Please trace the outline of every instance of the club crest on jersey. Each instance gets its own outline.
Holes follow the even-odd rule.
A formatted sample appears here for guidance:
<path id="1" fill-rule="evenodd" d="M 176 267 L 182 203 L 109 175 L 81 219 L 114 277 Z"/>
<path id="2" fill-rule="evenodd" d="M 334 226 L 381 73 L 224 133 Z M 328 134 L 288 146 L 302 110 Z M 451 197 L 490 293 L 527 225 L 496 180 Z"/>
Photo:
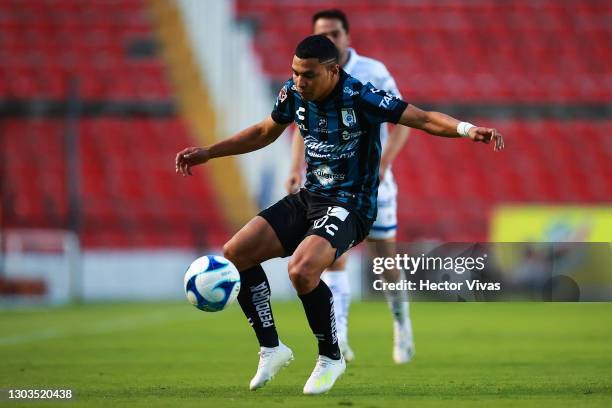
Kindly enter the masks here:
<path id="1" fill-rule="evenodd" d="M 345 126 L 350 127 L 354 125 L 356 125 L 357 122 L 355 114 L 353 109 L 351 108 L 344 108 L 342 109 L 341 110 L 342 122 Z"/>

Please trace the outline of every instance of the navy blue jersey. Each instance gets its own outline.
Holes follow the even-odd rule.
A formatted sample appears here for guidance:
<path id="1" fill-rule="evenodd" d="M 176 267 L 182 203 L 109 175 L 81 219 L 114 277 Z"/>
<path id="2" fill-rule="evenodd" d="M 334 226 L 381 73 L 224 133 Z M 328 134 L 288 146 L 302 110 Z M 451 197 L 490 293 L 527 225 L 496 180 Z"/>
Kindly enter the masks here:
<path id="1" fill-rule="evenodd" d="M 384 122 L 397 123 L 408 104 L 389 93 L 375 88 L 371 83 L 363 84 L 341 70 L 338 84 L 329 96 L 323 101 L 306 101 L 301 98 L 292 79 L 287 81 L 280 91 L 274 108 L 271 115 L 274 121 L 281 124 L 295 122 L 303 137 L 306 149 L 307 174 L 305 188 L 314 193 L 334 198 L 357 211 L 361 215 L 373 221 L 376 217 L 377 192 L 379 181 L 379 168 L 382 151 L 380 137 L 380 124 Z"/>

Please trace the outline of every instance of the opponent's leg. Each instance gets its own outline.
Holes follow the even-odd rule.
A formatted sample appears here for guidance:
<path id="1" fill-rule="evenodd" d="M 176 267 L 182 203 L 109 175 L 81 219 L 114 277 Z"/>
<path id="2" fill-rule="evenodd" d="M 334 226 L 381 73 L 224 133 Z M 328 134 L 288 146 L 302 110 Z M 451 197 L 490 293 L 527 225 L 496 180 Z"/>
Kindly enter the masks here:
<path id="1" fill-rule="evenodd" d="M 409 301 L 406 291 L 385 291 L 385 295 L 391 312 L 393 316 L 394 337 L 393 356 L 394 361 L 398 364 L 408 363 L 413 358 L 415 351 L 413 336 L 412 325 L 409 314 Z M 379 257 L 392 258 L 396 256 L 396 241 L 394 236 L 386 239 L 369 239 L 370 257 Z M 398 269 L 388 269 L 383 272 L 383 277 L 386 282 L 397 282 L 405 278 L 402 270 Z"/>
<path id="2" fill-rule="evenodd" d="M 351 299 L 351 294 L 349 276 L 346 267 L 348 255 L 346 253 L 337 259 L 322 273 L 321 278 L 327 285 L 333 294 L 334 302 L 334 309 L 338 341 L 341 352 L 347 362 L 351 362 L 354 358 L 354 354 L 348 343 L 348 318 Z"/>
<path id="3" fill-rule="evenodd" d="M 234 264 L 240 272 L 241 280 L 241 289 L 238 296 L 239 303 L 250 324 L 253 328 L 260 344 L 260 359 L 257 372 L 250 383 L 250 389 L 255 390 L 265 385 L 283 367 L 289 364 L 293 357 L 292 351 L 279 340 L 275 325 L 270 302 L 270 287 L 265 273 L 260 263 L 266 260 L 284 255 L 284 250 L 275 232 L 264 218 L 258 216 L 253 219 L 237 233 L 224 245 L 224 256 Z"/>

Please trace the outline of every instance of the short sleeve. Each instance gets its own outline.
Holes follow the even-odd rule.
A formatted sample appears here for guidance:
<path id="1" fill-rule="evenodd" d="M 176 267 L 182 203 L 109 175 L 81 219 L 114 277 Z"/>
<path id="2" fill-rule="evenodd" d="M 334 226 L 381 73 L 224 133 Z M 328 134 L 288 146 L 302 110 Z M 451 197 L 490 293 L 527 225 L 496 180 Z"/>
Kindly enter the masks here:
<path id="1" fill-rule="evenodd" d="M 359 95 L 358 104 L 361 111 L 366 117 L 371 124 L 378 124 L 386 122 L 397 123 L 408 104 L 404 101 L 400 99 L 393 94 L 383 90 L 377 89 L 369 82 L 363 88 Z"/>
<path id="2" fill-rule="evenodd" d="M 293 96 L 291 91 L 292 81 L 288 80 L 283 86 L 280 90 L 276 100 L 276 102 L 272 111 L 271 116 L 274 121 L 279 124 L 288 124 L 293 122 L 293 113 L 291 108 L 292 104 L 292 100 Z"/>

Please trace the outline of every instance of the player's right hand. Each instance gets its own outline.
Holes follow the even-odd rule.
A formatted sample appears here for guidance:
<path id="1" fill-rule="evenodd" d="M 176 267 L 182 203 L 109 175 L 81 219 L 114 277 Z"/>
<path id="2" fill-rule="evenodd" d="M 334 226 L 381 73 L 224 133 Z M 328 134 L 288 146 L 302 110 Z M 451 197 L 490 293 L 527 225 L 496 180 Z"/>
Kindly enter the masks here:
<path id="1" fill-rule="evenodd" d="M 209 160 L 210 156 L 208 149 L 204 148 L 193 147 L 189 147 L 181 151 L 176 155 L 175 164 L 175 169 L 176 173 L 185 176 L 189 175 L 190 176 L 192 175 L 191 171 L 191 167 L 197 165 L 206 163 Z"/>
<path id="2" fill-rule="evenodd" d="M 292 172 L 291 172 L 285 184 L 286 189 L 289 195 L 298 192 L 302 184 L 302 176 L 301 171 L 294 171 Z"/>

